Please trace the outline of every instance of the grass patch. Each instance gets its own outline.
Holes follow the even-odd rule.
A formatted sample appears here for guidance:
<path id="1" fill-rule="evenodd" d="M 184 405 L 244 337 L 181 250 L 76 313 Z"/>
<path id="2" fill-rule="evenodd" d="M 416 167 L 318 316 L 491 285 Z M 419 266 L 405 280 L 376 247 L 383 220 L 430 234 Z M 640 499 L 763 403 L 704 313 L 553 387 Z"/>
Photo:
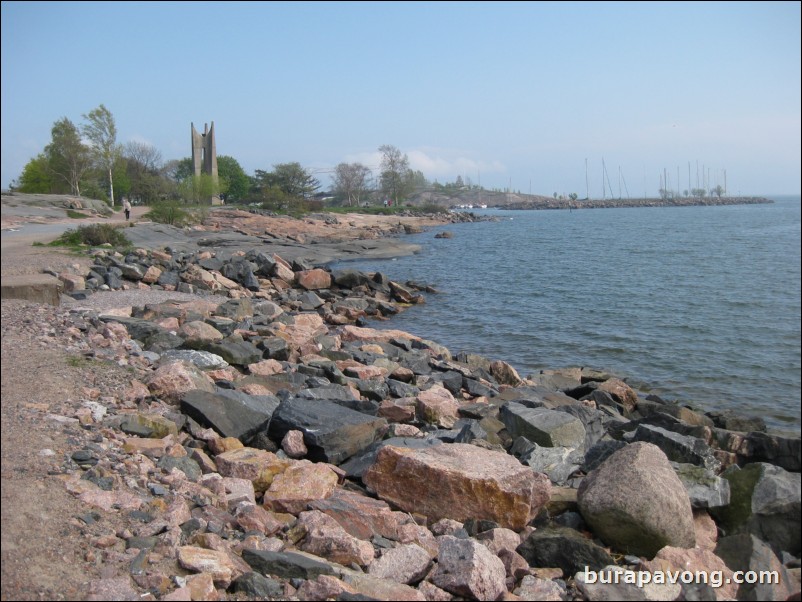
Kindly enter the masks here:
<path id="1" fill-rule="evenodd" d="M 67 209 L 67 217 L 74 219 L 82 219 L 88 217 L 88 216 L 83 213 L 71 209 Z"/>
<path id="2" fill-rule="evenodd" d="M 77 355 L 70 355 L 66 357 L 66 362 L 68 366 L 75 368 L 84 368 L 89 367 L 93 365 L 93 360 L 89 358 L 83 356 Z"/>
<path id="3" fill-rule="evenodd" d="M 119 227 L 111 224 L 90 224 L 88 225 L 80 226 L 76 229 L 70 229 L 65 232 L 57 239 L 48 245 L 53 246 L 80 247 L 84 246 L 95 247 L 107 245 L 119 249 L 126 249 L 132 246 L 131 242 L 126 237 Z"/>

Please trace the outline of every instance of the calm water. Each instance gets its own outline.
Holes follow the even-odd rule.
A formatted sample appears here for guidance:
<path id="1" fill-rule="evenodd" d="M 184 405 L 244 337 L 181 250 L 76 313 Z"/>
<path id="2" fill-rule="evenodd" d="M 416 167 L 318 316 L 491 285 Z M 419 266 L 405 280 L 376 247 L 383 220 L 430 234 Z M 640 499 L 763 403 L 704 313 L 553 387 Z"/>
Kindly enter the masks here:
<path id="1" fill-rule="evenodd" d="M 774 197 L 775 204 L 716 207 L 607 209 L 571 211 L 483 211 L 501 221 L 446 226 L 406 239 L 424 245 L 420 255 L 388 261 L 348 262 L 333 267 L 383 272 L 397 280 L 417 279 L 437 287 L 441 294 L 427 296 L 427 304 L 413 307 L 382 326 L 402 329 L 446 345 L 452 352 L 468 351 L 509 362 L 525 376 L 539 369 L 582 365 L 607 370 L 626 378 L 642 390 L 687 402 L 706 410 L 730 408 L 745 414 L 762 415 L 773 429 L 798 433 L 800 420 L 800 197 Z M 451 230 L 452 239 L 434 239 L 435 232 Z"/>

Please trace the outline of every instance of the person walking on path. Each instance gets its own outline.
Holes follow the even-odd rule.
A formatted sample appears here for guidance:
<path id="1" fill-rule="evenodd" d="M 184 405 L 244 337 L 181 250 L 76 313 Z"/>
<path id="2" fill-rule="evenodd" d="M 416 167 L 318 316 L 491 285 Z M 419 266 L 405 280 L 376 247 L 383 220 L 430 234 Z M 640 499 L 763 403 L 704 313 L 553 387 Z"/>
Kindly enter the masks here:
<path id="1" fill-rule="evenodd" d="M 130 219 L 131 205 L 128 199 L 129 198 L 125 198 L 123 203 L 123 207 L 125 214 L 125 218 L 127 222 Z"/>

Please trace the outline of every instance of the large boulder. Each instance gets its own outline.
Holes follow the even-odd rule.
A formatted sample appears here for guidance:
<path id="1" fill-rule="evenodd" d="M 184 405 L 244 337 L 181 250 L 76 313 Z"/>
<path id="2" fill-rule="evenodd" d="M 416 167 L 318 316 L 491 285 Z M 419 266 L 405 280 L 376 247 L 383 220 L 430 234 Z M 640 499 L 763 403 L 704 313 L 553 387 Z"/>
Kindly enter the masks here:
<path id="1" fill-rule="evenodd" d="M 365 484 L 381 498 L 407 511 L 424 514 L 432 521 L 448 518 L 460 521 L 478 517 L 495 521 L 501 526 L 516 530 L 522 529 L 549 500 L 550 484 L 548 477 L 520 464 L 515 458 L 504 453 L 487 450 L 468 444 L 448 444 L 415 449 L 386 446 L 379 450 L 375 464 L 362 476 Z"/>
<path id="2" fill-rule="evenodd" d="M 213 392 L 196 390 L 186 393 L 181 400 L 181 410 L 203 426 L 214 428 L 222 437 L 234 437 L 246 443 L 258 432 L 267 427 L 273 413 L 279 404 L 278 398 L 268 395 L 253 396 L 237 391 L 218 388 Z"/>
<path id="3" fill-rule="evenodd" d="M 271 439 L 276 442 L 281 442 L 286 433 L 292 430 L 301 431 L 304 435 L 304 441 L 309 451 L 308 458 L 314 461 L 321 461 L 338 464 L 363 450 L 380 438 L 387 425 L 386 419 L 373 417 L 342 406 L 332 401 L 290 398 L 281 402 L 273 414 L 268 433 Z"/>
<path id="4" fill-rule="evenodd" d="M 696 544 L 692 510 L 688 494 L 664 453 L 653 444 L 638 442 L 627 446 L 616 452 L 584 479 L 578 490 L 577 499 L 582 516 L 595 533 L 607 544 L 623 552 L 651 558 L 665 545 L 691 549 Z"/>

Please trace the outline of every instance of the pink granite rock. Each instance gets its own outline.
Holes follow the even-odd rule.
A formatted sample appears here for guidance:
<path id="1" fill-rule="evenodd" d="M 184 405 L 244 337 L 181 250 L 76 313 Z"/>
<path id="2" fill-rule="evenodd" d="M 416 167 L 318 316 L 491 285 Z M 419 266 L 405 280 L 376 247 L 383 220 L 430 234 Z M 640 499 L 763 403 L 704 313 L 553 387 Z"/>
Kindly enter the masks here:
<path id="1" fill-rule="evenodd" d="M 431 522 L 446 518 L 463 521 L 469 518 L 481 517 L 496 521 L 502 526 L 515 530 L 521 530 L 548 501 L 551 487 L 548 477 L 533 471 L 505 453 L 487 450 L 469 444 L 451 444 L 414 449 L 385 446 L 378 453 L 376 462 L 364 475 L 363 480 L 378 496 L 408 511 L 425 514 Z"/>

